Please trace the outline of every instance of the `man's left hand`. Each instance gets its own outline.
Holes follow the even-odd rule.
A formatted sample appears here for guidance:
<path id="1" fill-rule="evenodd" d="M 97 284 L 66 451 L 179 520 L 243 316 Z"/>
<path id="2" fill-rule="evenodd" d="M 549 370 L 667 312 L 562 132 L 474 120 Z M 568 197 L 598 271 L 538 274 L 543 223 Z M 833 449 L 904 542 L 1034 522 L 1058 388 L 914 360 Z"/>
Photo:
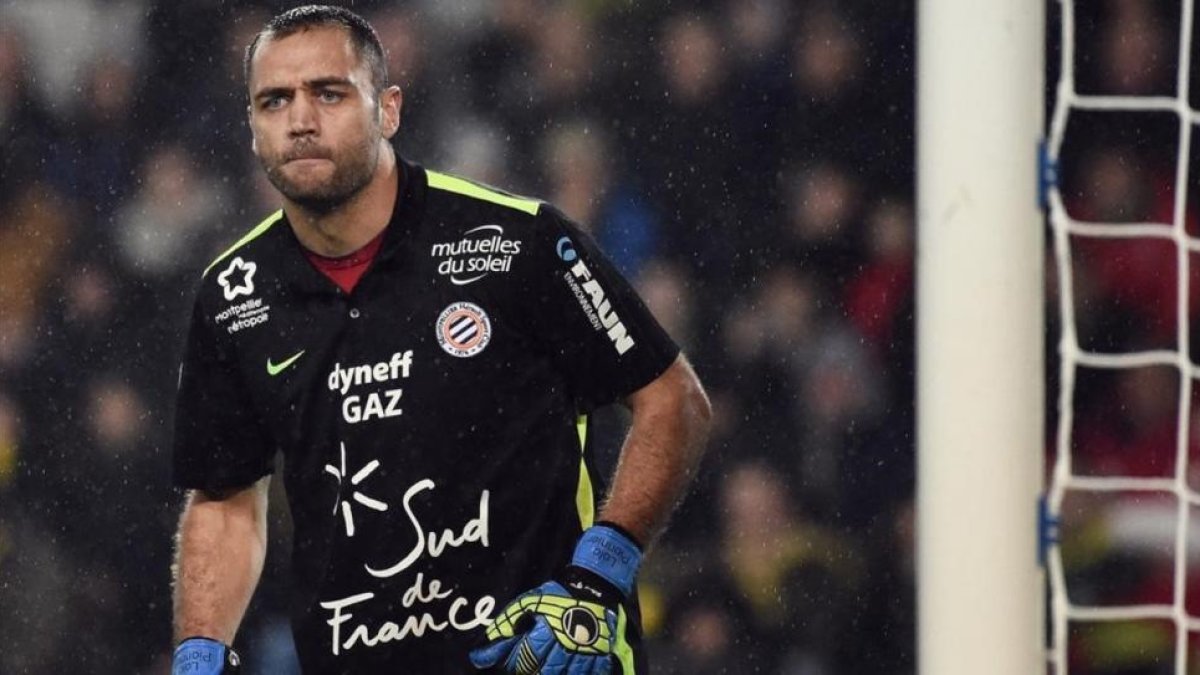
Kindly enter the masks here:
<path id="1" fill-rule="evenodd" d="M 626 615 L 621 603 L 632 591 L 642 551 L 628 535 L 608 525 L 598 525 L 586 531 L 577 545 L 572 561 L 558 580 L 548 582 L 520 596 L 503 609 L 487 629 L 488 644 L 470 653 L 471 662 L 478 670 L 497 668 L 502 672 L 517 675 L 607 675 L 614 672 L 614 663 L 626 663 L 630 657 L 625 639 Z"/>

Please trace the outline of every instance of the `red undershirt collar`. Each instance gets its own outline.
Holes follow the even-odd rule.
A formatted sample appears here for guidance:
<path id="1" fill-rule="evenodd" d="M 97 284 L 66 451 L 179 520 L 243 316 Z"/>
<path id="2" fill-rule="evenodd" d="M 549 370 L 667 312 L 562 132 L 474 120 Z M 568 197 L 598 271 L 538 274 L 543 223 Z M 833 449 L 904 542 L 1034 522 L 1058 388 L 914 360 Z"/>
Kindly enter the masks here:
<path id="1" fill-rule="evenodd" d="M 338 257 L 327 257 L 305 249 L 305 255 L 314 267 L 321 272 L 347 293 L 351 292 L 379 251 L 387 228 L 385 228 L 361 248 L 347 255 Z"/>

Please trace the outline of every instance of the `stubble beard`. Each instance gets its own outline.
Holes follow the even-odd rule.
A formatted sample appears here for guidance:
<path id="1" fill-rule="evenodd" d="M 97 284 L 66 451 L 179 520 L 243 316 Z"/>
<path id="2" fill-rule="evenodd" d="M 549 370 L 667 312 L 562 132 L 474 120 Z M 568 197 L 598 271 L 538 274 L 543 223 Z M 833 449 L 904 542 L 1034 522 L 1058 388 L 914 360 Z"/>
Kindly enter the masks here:
<path id="1" fill-rule="evenodd" d="M 283 170 L 289 159 L 285 153 L 275 160 L 259 156 L 260 164 L 272 185 L 287 199 L 308 210 L 318 213 L 330 213 L 346 203 L 365 188 L 371 181 L 378 159 L 378 147 L 368 138 L 343 153 L 335 153 L 329 159 L 334 162 L 334 171 L 327 181 L 313 185 L 304 185 L 288 177 Z"/>

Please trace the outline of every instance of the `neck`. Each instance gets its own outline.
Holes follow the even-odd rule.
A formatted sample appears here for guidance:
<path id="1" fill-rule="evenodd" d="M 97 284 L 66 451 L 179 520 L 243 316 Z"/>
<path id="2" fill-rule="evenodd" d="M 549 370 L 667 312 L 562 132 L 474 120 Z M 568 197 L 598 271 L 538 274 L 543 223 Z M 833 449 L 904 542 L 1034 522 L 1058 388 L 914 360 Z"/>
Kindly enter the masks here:
<path id="1" fill-rule="evenodd" d="M 389 223 L 398 195 L 397 162 L 395 154 L 389 145 L 382 150 L 370 181 L 360 191 L 345 202 L 328 211 L 315 211 L 285 198 L 284 210 L 300 243 L 308 250 L 326 257 L 341 257 L 360 249 L 378 235 Z"/>

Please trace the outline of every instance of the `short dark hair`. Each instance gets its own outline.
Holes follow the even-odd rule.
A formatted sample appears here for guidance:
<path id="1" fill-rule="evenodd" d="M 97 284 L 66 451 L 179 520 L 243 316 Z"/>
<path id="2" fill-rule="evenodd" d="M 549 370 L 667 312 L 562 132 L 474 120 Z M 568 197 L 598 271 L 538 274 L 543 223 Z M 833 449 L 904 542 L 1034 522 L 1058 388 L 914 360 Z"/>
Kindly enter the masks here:
<path id="1" fill-rule="evenodd" d="M 361 16 L 345 8 L 326 5 L 306 5 L 291 9 L 272 18 L 255 36 L 246 50 L 244 58 L 244 78 L 249 85 L 252 59 L 263 39 L 285 37 L 301 31 L 316 27 L 340 26 L 347 30 L 358 55 L 368 66 L 376 95 L 389 85 L 384 50 L 375 29 Z"/>

